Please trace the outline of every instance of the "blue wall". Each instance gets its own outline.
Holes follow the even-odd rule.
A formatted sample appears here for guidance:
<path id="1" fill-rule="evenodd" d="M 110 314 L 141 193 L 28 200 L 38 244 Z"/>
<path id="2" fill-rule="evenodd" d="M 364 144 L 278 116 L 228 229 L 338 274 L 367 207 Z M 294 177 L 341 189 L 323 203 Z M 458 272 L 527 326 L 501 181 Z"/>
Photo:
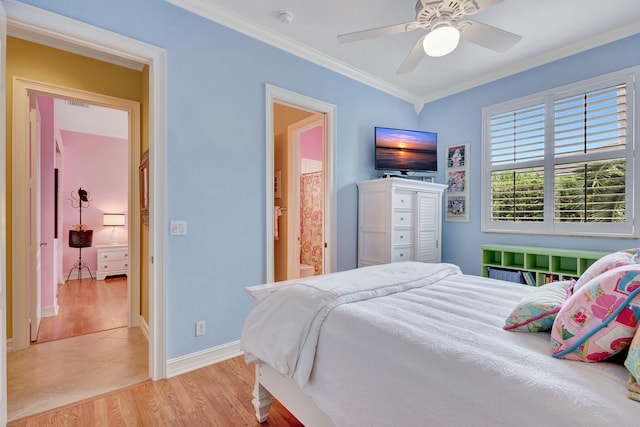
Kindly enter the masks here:
<path id="1" fill-rule="evenodd" d="M 73 0 L 61 1 L 32 0 L 23 2 L 167 49 L 168 60 L 167 218 L 188 221 L 188 235 L 167 237 L 168 357 L 173 358 L 237 340 L 252 301 L 242 288 L 265 282 L 265 83 L 318 99 L 337 106 L 337 245 L 338 269 L 356 268 L 357 238 L 357 181 L 374 177 L 372 139 L 374 125 L 416 128 L 418 119 L 412 105 L 159 0 Z M 207 334 L 202 337 L 194 337 L 194 325 L 199 319 L 207 322 Z"/>
<path id="2" fill-rule="evenodd" d="M 470 192 L 469 223 L 445 222 L 443 229 L 443 261 L 458 264 L 466 274 L 480 274 L 480 244 L 507 244 L 609 251 L 640 246 L 640 240 L 600 238 L 568 237 L 481 233 L 481 204 L 482 108 L 491 105 L 629 67 L 640 65 L 640 36 L 635 36 L 560 60 L 427 104 L 419 116 L 420 128 L 438 132 L 439 156 L 444 162 L 445 148 L 451 145 L 470 144 Z M 437 182 L 444 182 L 444 172 L 440 170 Z M 636 109 L 636 119 L 640 115 Z"/>

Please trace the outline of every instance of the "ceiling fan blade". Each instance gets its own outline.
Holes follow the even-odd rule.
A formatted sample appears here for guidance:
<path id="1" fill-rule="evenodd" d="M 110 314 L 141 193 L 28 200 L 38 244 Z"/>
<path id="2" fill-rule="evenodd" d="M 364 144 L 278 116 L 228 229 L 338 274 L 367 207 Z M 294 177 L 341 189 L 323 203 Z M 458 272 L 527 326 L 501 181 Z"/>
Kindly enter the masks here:
<path id="1" fill-rule="evenodd" d="M 460 23 L 471 24 L 461 34 L 461 38 L 466 41 L 479 45 L 498 52 L 503 52 L 511 48 L 522 39 L 522 36 L 476 21 L 472 20 L 465 20 Z"/>
<path id="2" fill-rule="evenodd" d="M 480 11 L 485 10 L 488 8 L 500 3 L 504 1 L 505 0 L 474 0 L 479 10 Z"/>
<path id="3" fill-rule="evenodd" d="M 408 29 L 409 24 L 414 24 L 414 21 L 377 28 L 344 34 L 337 36 L 339 43 L 346 43 L 395 34 L 410 31 L 416 28 Z"/>
<path id="4" fill-rule="evenodd" d="M 405 59 L 399 68 L 396 72 L 397 75 L 412 72 L 417 66 L 421 60 L 425 55 L 422 43 L 426 35 L 421 37 Z"/>

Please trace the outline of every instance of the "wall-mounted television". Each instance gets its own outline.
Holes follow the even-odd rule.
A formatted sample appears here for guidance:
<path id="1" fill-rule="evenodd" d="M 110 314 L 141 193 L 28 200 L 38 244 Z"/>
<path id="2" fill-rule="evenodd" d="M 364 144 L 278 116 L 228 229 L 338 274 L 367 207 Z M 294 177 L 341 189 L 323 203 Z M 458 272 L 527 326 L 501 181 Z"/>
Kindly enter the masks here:
<path id="1" fill-rule="evenodd" d="M 379 127 L 375 127 L 374 132 L 375 138 L 375 169 L 380 171 L 397 172 L 404 174 L 411 172 L 437 172 L 438 167 L 437 154 L 437 134 L 432 132 L 398 129 Z"/>

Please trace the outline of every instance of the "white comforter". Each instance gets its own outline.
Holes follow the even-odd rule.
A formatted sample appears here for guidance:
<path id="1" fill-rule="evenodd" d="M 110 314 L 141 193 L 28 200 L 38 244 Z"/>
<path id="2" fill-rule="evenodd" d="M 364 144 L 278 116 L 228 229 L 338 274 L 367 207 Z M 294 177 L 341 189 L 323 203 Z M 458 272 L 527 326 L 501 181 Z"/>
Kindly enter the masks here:
<path id="1" fill-rule="evenodd" d="M 402 263 L 356 270 L 315 279 L 308 284 L 284 288 L 263 300 L 248 318 L 241 342 L 243 349 L 296 380 L 337 426 L 541 426 L 599 426 L 640 424 L 640 404 L 626 398 L 627 371 L 622 365 L 604 362 L 590 364 L 552 358 L 548 333 L 520 333 L 503 331 L 504 319 L 529 287 L 462 274 L 454 266 L 443 264 Z M 384 282 L 396 275 L 402 279 L 393 285 L 381 287 Z M 358 289 L 363 285 L 365 299 L 355 302 Z"/>
<path id="2" fill-rule="evenodd" d="M 451 264 L 397 263 L 387 265 L 383 268 L 378 266 L 314 277 L 286 287 L 258 303 L 246 320 L 241 339 L 241 348 L 245 351 L 248 361 L 260 360 L 274 367 L 282 374 L 293 379 L 302 387 L 307 383 L 313 364 L 320 329 L 327 316 L 332 310 L 341 305 L 383 296 L 430 284 L 453 274 L 462 274 L 458 267 Z"/>

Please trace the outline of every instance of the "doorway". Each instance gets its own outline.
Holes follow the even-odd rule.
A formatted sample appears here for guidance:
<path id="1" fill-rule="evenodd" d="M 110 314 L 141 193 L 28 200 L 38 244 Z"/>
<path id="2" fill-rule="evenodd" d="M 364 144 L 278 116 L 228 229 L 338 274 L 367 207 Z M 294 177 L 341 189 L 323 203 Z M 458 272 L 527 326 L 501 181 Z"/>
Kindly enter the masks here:
<path id="1" fill-rule="evenodd" d="M 41 307 L 31 307 L 31 342 L 40 343 L 127 326 L 129 317 L 128 310 L 128 261 L 122 261 L 110 256 L 115 250 L 127 255 L 129 214 L 128 157 L 128 111 L 72 100 L 38 94 L 36 106 L 40 124 L 40 213 L 41 285 L 32 284 L 31 294 L 41 293 Z M 105 270 L 116 263 L 126 275 L 118 277 L 112 275 L 105 281 Z M 42 313 L 41 321 L 34 323 L 34 310 Z M 86 200 L 79 200 L 79 189 L 86 193 Z M 77 239 L 90 233 L 91 239 Z M 112 223 L 121 225 L 107 226 Z"/>
<path id="2" fill-rule="evenodd" d="M 324 274 L 324 257 L 325 230 L 324 225 L 324 151 L 325 119 L 324 115 L 280 104 L 274 103 L 274 173 L 276 177 L 274 191 L 274 280 L 279 281 Z"/>
<path id="3" fill-rule="evenodd" d="M 266 283 L 300 277 L 300 272 L 304 271 L 303 275 L 321 274 L 336 271 L 336 252 L 334 247 L 336 239 L 336 199 L 334 181 L 335 125 L 335 106 L 305 96 L 267 85 L 266 151 L 267 155 L 266 173 L 267 195 L 266 217 L 267 221 L 266 236 Z M 315 201 L 303 198 L 305 184 L 303 171 L 315 187 L 315 191 L 319 196 Z M 306 215 L 315 215 L 316 219 L 305 224 L 301 219 L 301 205 L 305 205 Z M 305 233 L 314 224 L 314 233 Z M 310 139 L 310 148 L 305 146 L 305 139 Z M 302 152 L 307 159 L 303 161 Z"/>
<path id="4" fill-rule="evenodd" d="M 105 196 L 107 186 L 116 184 L 110 181 L 102 189 L 101 199 L 95 199 L 92 193 L 84 194 L 85 202 L 100 202 L 98 215 L 102 216 L 103 211 L 137 212 L 138 208 L 138 194 L 134 189 L 139 189 L 137 167 L 140 161 L 139 145 L 140 113 L 139 103 L 135 102 L 77 90 L 50 85 L 18 78 L 14 78 L 13 99 L 14 164 L 20 164 L 19 159 L 24 158 L 31 159 L 32 168 L 13 168 L 13 182 L 14 188 L 13 207 L 15 212 L 23 209 L 25 213 L 21 215 L 14 215 L 14 229 L 36 236 L 19 243 L 14 234 L 13 247 L 14 260 L 18 259 L 19 265 L 32 266 L 37 261 L 41 241 L 40 232 L 31 232 L 40 229 L 40 218 L 39 198 L 33 199 L 30 195 L 39 193 L 42 186 L 40 179 L 34 179 L 34 175 L 41 170 L 33 165 L 42 157 L 38 143 L 39 138 L 30 138 L 28 130 L 33 128 L 29 123 L 30 118 L 39 115 L 26 106 L 33 106 L 32 100 L 37 99 L 45 100 L 53 98 L 74 104 L 86 104 L 86 108 L 93 106 L 110 109 L 124 114 L 126 133 L 122 153 L 125 157 L 124 166 L 121 170 L 125 175 L 123 183 L 125 196 L 115 200 Z M 27 267 L 27 280 L 17 281 L 15 279 L 23 271 L 14 267 L 14 282 L 24 284 L 13 288 L 13 324 L 14 350 L 29 349 L 33 314 L 41 308 L 34 306 L 32 295 L 41 290 L 38 280 L 43 276 L 34 273 L 33 268 Z M 89 222 L 86 217 L 72 218 L 72 214 L 63 214 L 62 201 L 79 203 L 83 196 L 79 189 L 69 194 L 69 198 L 59 197 L 57 221 L 58 237 L 50 245 L 59 248 L 57 258 L 48 260 L 54 264 L 60 266 L 52 280 L 59 283 L 65 281 L 69 267 L 62 262 L 62 253 L 66 246 L 64 237 L 69 230 L 72 224 Z M 125 287 L 127 304 L 124 330 L 139 325 L 140 275 L 139 261 L 128 265 Z M 138 215 L 129 215 L 127 243 L 131 259 L 139 260 L 140 237 L 140 223 Z M 48 362 L 55 363 L 55 357 L 62 357 L 55 349 L 69 352 L 66 339 L 65 343 L 44 352 L 53 359 L 39 359 L 35 362 L 46 369 Z M 136 379 L 148 378 L 147 341 L 141 333 L 136 336 L 136 349 L 140 346 L 140 338 L 143 339 L 146 347 L 143 356 L 143 365 L 138 366 L 138 370 L 142 369 L 143 374 L 137 374 Z M 96 242 L 109 242 L 110 231 L 101 226 L 103 220 L 99 217 L 93 220 L 95 228 L 104 228 L 104 230 L 96 230 Z M 108 376 L 94 377 L 92 385 L 96 391 L 104 392 L 104 386 L 110 381 Z M 130 338 L 127 331 L 127 335 L 110 335 L 108 339 L 100 339 L 106 346 Z M 94 365 L 83 365 L 87 371 L 105 364 L 104 353 L 93 359 Z M 9 407 L 14 411 L 26 408 L 16 408 L 10 397 L 21 395 L 9 386 L 10 396 Z M 60 140 L 61 133 L 59 129 L 56 135 L 59 144 L 50 143 L 53 151 L 64 147 Z M 86 152 L 87 146 L 75 162 L 80 162 L 93 154 Z M 10 369 L 14 373 L 18 371 L 28 375 L 34 370 L 24 369 Z M 58 191 L 63 191 L 62 181 L 58 173 Z M 34 142 L 20 147 L 17 141 L 30 141 Z M 26 194 L 14 192 L 16 188 L 26 188 Z M 32 389 L 24 395 L 28 398 L 35 395 Z M 57 169 L 64 174 L 64 168 L 53 168 L 53 163 L 49 169 Z M 105 160 L 105 155 L 95 154 L 100 160 Z M 60 157 L 56 154 L 52 154 L 52 162 Z M 19 363 L 25 363 L 29 358 L 24 356 Z M 67 165 L 68 176 L 73 174 L 69 172 L 72 165 Z M 102 147 L 112 151 L 118 151 L 111 147 Z M 97 187 L 98 178 L 93 183 L 93 188 Z M 9 361 L 13 363 L 15 359 L 9 356 Z M 67 153 L 67 158 L 72 159 L 71 153 Z M 40 390 L 42 394 L 51 390 Z M 22 355 L 29 356 L 28 350 Z M 44 346 L 50 343 L 36 344 Z M 68 136 L 69 141 L 75 138 Z M 126 365 L 125 361 L 118 366 Z M 89 379 L 84 383 L 89 385 Z M 78 385 L 72 384 L 77 389 Z"/>
<path id="5" fill-rule="evenodd" d="M 18 164 L 33 161 L 33 168 L 13 168 L 13 184 L 14 233 L 13 245 L 14 261 L 14 279 L 26 272 L 31 272 L 15 283 L 31 284 L 36 282 L 33 278 L 40 279 L 40 274 L 35 274 L 29 266 L 33 266 L 39 254 L 40 242 L 39 238 L 31 238 L 31 230 L 40 227 L 33 212 L 40 214 L 40 209 L 31 207 L 39 205 L 39 200 L 30 195 L 37 193 L 40 187 L 39 179 L 32 179 L 31 173 L 40 173 L 35 163 L 40 159 L 37 144 L 21 144 L 17 141 L 29 141 L 30 100 L 38 96 L 58 98 L 87 104 L 113 108 L 125 112 L 128 118 L 128 166 L 127 189 L 139 188 L 137 169 L 140 159 L 139 145 L 140 111 L 138 102 L 115 98 L 103 95 L 16 78 L 13 85 L 14 136 L 14 162 Z M 13 288 L 13 350 L 27 349 L 30 342 L 30 326 L 32 315 L 30 308 L 38 308 L 32 306 L 30 297 L 36 288 L 32 285 Z M 129 264 L 128 285 L 128 325 L 131 327 L 139 325 L 140 277 L 140 267 L 138 262 Z M 138 215 L 132 215 L 129 220 L 128 235 L 129 255 L 131 259 L 139 259 L 140 243 L 140 223 Z M 127 212 L 137 211 L 138 201 L 137 195 L 128 190 L 127 205 Z M 19 222 L 18 218 L 31 219 Z"/>
<path id="6" fill-rule="evenodd" d="M 32 37 L 66 51 L 74 52 L 100 60 L 122 65 L 148 67 L 148 80 L 145 86 L 149 98 L 148 112 L 149 170 L 149 223 L 144 235 L 148 245 L 142 247 L 144 256 L 141 260 L 145 266 L 145 279 L 148 284 L 148 317 L 146 325 L 149 351 L 149 375 L 154 381 L 167 377 L 167 322 L 165 310 L 166 300 L 165 260 L 166 240 L 162 227 L 156 225 L 165 223 L 165 180 L 161 178 L 165 175 L 166 126 L 166 79 L 166 51 L 150 44 L 86 24 L 70 25 L 78 22 L 54 13 L 23 4 L 3 4 L 0 9 L 0 75 L 5 80 L 6 34 L 21 38 Z M 12 263 L 11 270 L 7 269 L 5 253 L 0 250 L 3 254 L 0 270 L 6 273 L 12 271 L 14 280 L 24 279 L 24 273 L 16 273 L 14 267 L 24 271 L 24 265 Z M 5 274 L 0 274 L 0 293 L 4 294 L 0 305 L 6 313 L 7 300 Z M 6 420 L 6 400 L 0 397 L 0 423 Z M 3 348 L 10 348 L 6 341 L 6 327 L 1 327 Z M 13 143 L 2 138 L 0 142 L 1 152 L 7 152 L 7 144 Z M 0 192 L 3 196 L 0 205 L 5 207 L 7 194 L 4 184 Z M 4 241 L 8 231 L 4 226 L 0 232 L 0 240 Z M 1 359 L 2 370 L 6 375 L 6 363 Z M 3 214 L 1 220 L 7 225 L 7 216 Z M 0 109 L 4 118 L 5 110 L 4 103 Z M 0 128 L 4 129 L 5 121 L 0 121 Z M 4 97 L 5 91 L 2 86 L 0 92 Z M 6 380 L 1 390 L 6 390 Z"/>

